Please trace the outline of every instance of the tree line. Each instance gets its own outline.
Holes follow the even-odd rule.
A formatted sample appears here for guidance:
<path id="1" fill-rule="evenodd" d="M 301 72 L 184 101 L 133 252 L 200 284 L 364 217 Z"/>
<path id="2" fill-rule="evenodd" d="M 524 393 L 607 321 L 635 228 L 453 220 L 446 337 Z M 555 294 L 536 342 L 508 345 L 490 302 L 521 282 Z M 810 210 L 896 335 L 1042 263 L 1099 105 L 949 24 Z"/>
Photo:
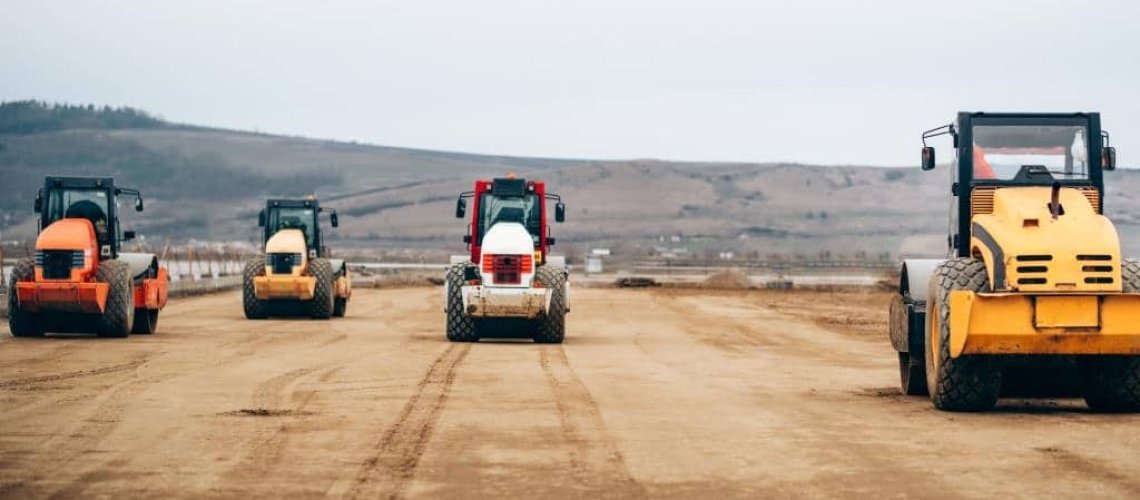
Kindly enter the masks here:
<path id="1" fill-rule="evenodd" d="M 166 125 L 163 120 L 140 110 L 128 107 L 96 106 L 92 104 L 80 105 L 51 103 L 33 100 L 0 102 L 0 135 L 23 135 L 71 129 L 103 129 L 154 128 Z"/>

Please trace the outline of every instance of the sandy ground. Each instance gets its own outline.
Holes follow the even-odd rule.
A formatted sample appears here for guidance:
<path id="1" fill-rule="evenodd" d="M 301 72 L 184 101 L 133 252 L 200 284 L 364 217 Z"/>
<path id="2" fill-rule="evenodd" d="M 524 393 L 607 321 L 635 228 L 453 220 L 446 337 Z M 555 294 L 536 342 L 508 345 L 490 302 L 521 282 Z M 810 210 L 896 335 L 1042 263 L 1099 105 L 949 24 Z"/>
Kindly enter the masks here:
<path id="1" fill-rule="evenodd" d="M 1140 497 L 1136 465 L 1140 456 L 1140 416 L 1090 414 L 1079 400 L 1006 400 L 988 414 L 951 414 L 934 411 L 928 400 L 898 395 L 896 359 L 885 337 L 886 294 L 577 289 L 564 346 L 542 346 L 527 342 L 447 343 L 442 334 L 441 292 L 434 288 L 359 290 L 344 320 L 243 320 L 236 292 L 179 300 L 164 311 L 158 335 L 113 339 L 74 337 L 16 339 L 0 334 L 0 497 L 271 497 L 780 498 L 947 498 Z"/>

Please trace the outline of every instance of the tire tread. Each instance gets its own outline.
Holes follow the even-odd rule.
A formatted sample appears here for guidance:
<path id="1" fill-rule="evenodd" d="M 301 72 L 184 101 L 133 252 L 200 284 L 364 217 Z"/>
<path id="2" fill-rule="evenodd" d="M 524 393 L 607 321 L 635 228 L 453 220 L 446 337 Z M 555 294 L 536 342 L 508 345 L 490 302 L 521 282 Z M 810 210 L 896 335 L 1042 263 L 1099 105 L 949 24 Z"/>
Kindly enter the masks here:
<path id="1" fill-rule="evenodd" d="M 9 328 L 13 337 L 42 337 L 45 333 L 37 315 L 33 313 L 24 311 L 19 305 L 16 284 L 20 282 L 34 281 L 34 261 L 27 258 L 19 260 L 11 272 L 9 281 L 8 300 Z"/>
<path id="2" fill-rule="evenodd" d="M 546 314 L 539 318 L 537 328 L 533 338 L 536 343 L 559 344 L 563 342 L 565 335 L 565 316 L 567 307 L 565 294 L 567 275 L 565 268 L 548 266 L 540 266 L 536 272 L 534 279 L 545 288 L 551 290 L 551 297 L 549 309 Z"/>
<path id="3" fill-rule="evenodd" d="M 474 319 L 467 315 L 463 309 L 462 292 L 463 280 L 466 269 L 473 265 L 469 263 L 458 263 L 449 267 L 446 277 L 447 296 L 446 311 L 446 335 L 448 340 L 452 342 L 475 342 L 479 340 L 477 325 Z"/>
<path id="4" fill-rule="evenodd" d="M 316 278 L 316 282 L 310 312 L 312 318 L 324 320 L 332 317 L 335 308 L 334 299 L 334 278 L 332 266 L 328 259 L 316 258 L 309 261 L 309 274 Z"/>
<path id="5" fill-rule="evenodd" d="M 926 346 L 927 356 L 939 355 L 939 361 L 936 369 L 927 359 L 927 372 L 937 371 L 928 375 L 928 389 L 935 408 L 948 411 L 981 411 L 994 407 L 999 396 L 1001 384 L 1001 369 L 994 358 L 987 356 L 975 356 L 965 355 L 951 359 L 949 349 L 949 296 L 953 290 L 967 290 L 977 292 L 989 291 L 988 275 L 984 261 L 971 258 L 956 258 L 948 260 L 936 268 L 931 284 L 930 298 L 936 298 L 938 305 L 939 332 L 935 332 L 940 338 L 938 354 L 931 352 L 932 343 L 928 341 Z"/>
<path id="6" fill-rule="evenodd" d="M 265 265 L 264 257 L 249 259 L 245 264 L 243 270 L 243 307 L 246 318 L 253 320 L 264 319 L 268 317 L 267 302 L 257 299 L 254 284 L 254 278 L 260 276 L 264 273 Z"/>
<path id="7" fill-rule="evenodd" d="M 133 300 L 133 282 L 128 265 L 124 262 L 117 260 L 106 260 L 99 263 L 95 273 L 96 281 L 109 284 L 109 288 L 105 307 L 103 314 L 99 316 L 99 327 L 97 332 L 98 336 L 120 338 L 129 336 L 133 326 L 134 307 Z"/>
<path id="8" fill-rule="evenodd" d="M 1079 360 L 1083 396 L 1091 410 L 1104 412 L 1140 412 L 1140 356 L 1091 356 Z M 1121 264 L 1123 293 L 1140 293 L 1140 262 L 1130 259 L 1124 259 Z"/>

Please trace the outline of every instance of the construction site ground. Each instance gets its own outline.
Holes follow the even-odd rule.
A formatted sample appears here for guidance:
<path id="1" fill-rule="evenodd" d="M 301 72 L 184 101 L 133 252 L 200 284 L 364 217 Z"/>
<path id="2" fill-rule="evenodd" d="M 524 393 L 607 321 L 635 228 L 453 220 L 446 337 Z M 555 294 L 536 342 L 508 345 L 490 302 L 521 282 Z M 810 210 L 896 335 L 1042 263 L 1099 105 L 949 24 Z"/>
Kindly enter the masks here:
<path id="1" fill-rule="evenodd" d="M 576 288 L 564 345 L 537 345 L 525 340 L 448 344 L 443 331 L 442 291 L 437 287 L 357 290 L 346 318 L 327 321 L 301 319 L 245 320 L 238 292 L 177 299 L 163 313 L 157 335 L 110 339 L 79 336 L 15 339 L 0 325 L 0 497 L 164 497 L 555 498 L 1135 498 L 1140 497 L 1140 416 L 1089 413 L 1080 399 L 1003 399 L 994 411 L 980 414 L 941 413 L 925 398 L 899 395 L 896 357 L 886 338 L 888 294 L 880 292 L 805 292 Z"/>

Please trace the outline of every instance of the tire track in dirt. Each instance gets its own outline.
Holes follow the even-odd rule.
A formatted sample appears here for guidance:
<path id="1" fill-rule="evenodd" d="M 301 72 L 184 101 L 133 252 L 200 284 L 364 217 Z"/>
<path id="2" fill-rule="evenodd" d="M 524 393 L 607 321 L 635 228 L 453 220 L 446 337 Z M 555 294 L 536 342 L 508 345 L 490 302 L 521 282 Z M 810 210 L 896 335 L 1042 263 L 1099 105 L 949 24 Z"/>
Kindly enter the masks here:
<path id="1" fill-rule="evenodd" d="M 71 388 L 60 393 L 44 390 L 46 384 L 113 374 L 130 371 L 141 367 L 159 352 L 149 351 L 139 354 L 134 360 L 98 368 L 0 381 L 0 391 L 18 391 L 36 396 L 28 401 L 11 406 L 0 415 L 0 422 L 9 421 L 20 417 L 24 413 L 73 397 Z M 231 361 L 244 358 L 256 351 L 255 347 L 282 342 L 282 338 L 300 336 L 288 334 L 276 334 L 266 331 L 240 337 L 221 343 L 214 347 L 215 351 L 224 353 L 215 363 L 220 366 Z M 324 347 L 345 340 L 346 335 L 342 333 L 321 341 L 318 347 Z M 68 342 L 64 346 L 74 345 L 75 339 L 37 339 L 44 342 Z M 233 329 L 231 325 L 224 330 Z"/>
<path id="2" fill-rule="evenodd" d="M 557 406 L 563 439 L 574 446 L 571 450 L 571 473 L 579 484 L 592 494 L 604 498 L 647 498 L 646 489 L 629 474 L 623 455 L 617 448 L 607 429 L 597 404 L 590 392 L 574 372 L 562 346 L 541 346 L 540 361 L 546 381 L 552 392 Z"/>
<path id="3" fill-rule="evenodd" d="M 319 384 L 327 383 L 347 366 L 365 357 L 375 361 L 402 351 L 407 341 L 399 342 L 391 351 L 381 354 L 365 352 L 357 352 L 351 356 L 334 359 L 309 367 L 295 369 L 263 382 L 257 386 L 251 399 L 251 407 L 227 413 L 231 415 L 259 416 L 259 424 L 255 433 L 256 437 L 242 464 L 228 475 L 239 478 L 259 477 L 264 475 L 280 462 L 289 437 L 289 428 L 310 416 L 309 405 L 320 390 L 299 392 L 297 388 L 307 378 L 316 373 L 315 379 Z M 307 336 L 313 339 L 321 339 L 313 349 L 325 350 L 330 346 L 344 342 L 349 338 L 343 320 L 328 324 L 332 330 L 328 336 Z M 358 314 L 375 308 L 361 309 Z M 232 483 L 244 482 L 240 479 Z"/>
<path id="4" fill-rule="evenodd" d="M 33 469 L 24 468 L 20 475 L 0 474 L 0 497 L 57 497 L 70 498 L 86 496 L 96 485 L 120 474 L 135 459 L 125 457 L 122 450 L 101 448 L 108 438 L 117 443 L 122 421 L 128 417 L 135 401 L 147 391 L 176 379 L 206 372 L 215 373 L 219 368 L 273 352 L 292 353 L 299 349 L 319 349 L 342 344 L 349 337 L 337 327 L 331 336 L 313 335 L 306 329 L 293 330 L 284 327 L 287 322 L 250 322 L 237 316 L 190 326 L 169 322 L 159 338 L 140 338 L 130 346 L 147 349 L 140 359 L 125 362 L 120 358 L 112 365 L 45 375 L 13 378 L 6 381 L 8 391 L 42 395 L 28 406 L 32 412 L 48 408 L 60 401 L 74 401 L 78 393 L 84 406 L 72 416 L 70 422 L 47 435 L 23 440 L 36 442 L 33 457 L 42 464 Z M 58 344 L 62 346 L 110 345 L 116 342 L 95 342 L 88 339 L 49 338 L 31 342 L 17 342 L 2 347 L 29 349 L 37 344 Z M 179 303 L 177 307 L 186 309 L 181 316 L 197 318 L 204 307 L 218 300 L 193 299 L 191 303 Z M 284 395 L 292 398 L 292 406 L 321 402 L 315 390 Z M 260 412 L 251 412 L 251 417 L 261 421 L 283 421 L 279 416 L 261 417 Z M 15 420 L 10 406 L 0 413 L 0 421 Z M 265 484 L 261 478 L 248 479 L 237 484 Z M 270 388 L 261 392 L 264 401 L 272 400 Z M 55 360 L 43 353 L 35 358 L 45 362 Z M 357 352 L 350 360 L 366 356 L 369 352 Z M 330 378 L 339 367 L 319 375 Z M 60 387 L 60 379 L 75 386 Z M 202 349 L 209 349 L 211 356 L 202 356 Z M 2 459 L 14 457 L 0 457 L 0 467 L 9 462 Z M 85 346 L 81 353 L 95 352 Z M 21 390 L 26 385 L 36 390 Z"/>
<path id="5" fill-rule="evenodd" d="M 93 452 L 98 444 L 119 425 L 127 406 L 136 394 L 143 389 L 146 384 L 159 382 L 173 377 L 172 373 L 143 379 L 135 372 L 115 383 L 98 397 L 100 401 L 94 410 L 81 420 L 82 424 L 73 430 L 58 434 L 47 440 L 40 446 L 44 449 L 50 449 L 56 459 L 48 461 L 52 466 L 38 471 L 33 478 L 8 488 L 0 488 L 0 492 L 7 496 L 20 497 L 25 495 L 20 493 L 22 486 L 38 483 L 74 462 L 83 459 L 85 454 Z M 52 494 L 49 498 L 73 498 L 79 496 L 85 486 L 83 481 L 74 481 Z M 132 368 L 136 370 L 147 362 L 145 357 Z M 127 369 L 119 369 L 111 373 L 123 372 Z"/>
<path id="6" fill-rule="evenodd" d="M 72 396 L 70 387 L 51 386 L 50 383 L 122 373 L 139 368 L 151 358 L 152 353 L 143 353 L 131 361 L 94 369 L 70 371 L 56 374 L 21 378 L 0 382 L 0 390 L 18 394 L 23 401 L 12 401 L 4 404 L 8 405 L 0 416 L 0 423 L 17 420 L 29 413 L 57 403 Z"/>
<path id="7" fill-rule="evenodd" d="M 180 351 L 175 353 L 146 352 L 133 361 L 94 369 L 13 380 L 10 384 L 38 385 L 65 380 L 73 380 L 98 375 L 123 374 L 136 370 L 137 371 L 113 383 L 94 398 L 101 402 L 76 430 L 63 433 L 69 439 L 56 445 L 52 444 L 55 438 L 44 443 L 43 447 L 52 449 L 59 459 L 53 460 L 54 466 L 37 474 L 32 478 L 9 488 L 0 487 L 0 493 L 21 496 L 23 486 L 41 485 L 53 472 L 79 460 L 96 448 L 100 442 L 118 426 L 124 414 L 138 394 L 149 386 L 187 375 L 187 372 L 167 371 L 165 365 L 156 365 L 157 372 L 141 378 L 136 372 L 159 354 L 175 358 L 187 356 L 189 351 Z M 73 498 L 83 496 L 94 479 L 106 475 L 111 458 L 100 456 L 83 459 L 81 468 L 87 471 L 75 476 L 48 496 L 52 498 Z M 213 362 L 213 368 L 247 358 L 246 350 L 251 346 L 279 343 L 286 338 L 298 336 L 293 334 L 275 335 L 270 332 L 259 332 L 258 334 L 246 335 L 220 345 L 221 357 Z M 41 400 L 35 406 L 45 401 L 49 402 L 69 397 L 64 394 Z M 261 393 L 267 401 L 272 388 L 268 388 Z M 288 382 L 275 380 L 282 388 Z M 212 369 L 205 365 L 198 370 Z"/>
<path id="8" fill-rule="evenodd" d="M 418 384 L 417 390 L 405 405 L 394 425 L 387 430 L 376 447 L 376 453 L 364 462 L 346 496 L 350 498 L 366 497 L 371 498 L 399 498 L 412 477 L 443 410 L 456 377 L 457 370 L 471 349 L 471 344 L 450 344 L 444 352 L 434 360 Z"/>
<path id="9" fill-rule="evenodd" d="M 252 415 L 264 422 L 259 426 L 254 439 L 256 443 L 249 454 L 251 458 L 246 469 L 261 474 L 267 472 L 271 466 L 279 462 L 284 443 L 285 426 L 280 417 L 299 417 L 304 415 L 304 408 L 312 397 L 302 399 L 301 408 L 282 410 L 283 391 L 305 376 L 340 363 L 339 360 L 290 371 L 272 378 L 258 385 L 251 400 L 254 406 L 253 411 L 239 411 L 234 414 Z M 96 417 L 87 420 L 88 424 L 75 433 L 71 434 L 72 438 L 87 436 L 91 438 L 67 443 L 80 452 L 91 449 L 118 424 L 122 414 L 139 391 L 149 385 L 186 375 L 182 373 L 159 373 L 150 377 L 129 379 L 108 389 L 109 399 L 95 411 Z M 51 498 L 74 498 L 83 496 L 89 485 L 108 473 L 107 463 L 91 464 L 89 469 L 52 494 Z M 215 363 L 224 364 L 247 358 L 240 352 L 229 350 Z M 239 341 L 229 344 L 256 344 L 265 341 L 258 339 Z M 147 361 L 149 354 L 141 360 L 140 366 Z M 333 336 L 333 343 L 341 340 Z M 28 482 L 34 484 L 40 480 Z"/>
<path id="10" fill-rule="evenodd" d="M 370 354 L 366 352 L 359 352 L 350 356 L 333 359 L 311 366 L 291 370 L 259 383 L 255 388 L 250 399 L 251 408 L 242 408 L 219 415 L 230 418 L 253 418 L 256 422 L 248 444 L 242 448 L 246 453 L 233 469 L 225 473 L 226 484 L 238 485 L 259 484 L 278 468 L 284 458 L 292 429 L 300 425 L 315 414 L 307 409 L 317 396 L 317 390 L 297 391 L 298 386 L 307 378 L 327 380 L 347 364 Z M 255 332 L 247 332 L 239 338 L 222 344 L 220 357 L 212 362 L 213 369 L 250 359 L 250 346 L 274 348 L 292 346 L 284 354 L 300 349 L 321 350 L 347 340 L 349 335 L 334 325 L 332 335 L 313 335 L 305 330 L 281 331 L 281 326 L 259 321 Z M 113 463 L 117 460 L 103 459 L 54 494 L 55 498 L 73 498 L 85 495 L 89 486 L 121 466 Z M 175 376 L 155 377 L 141 381 L 149 384 Z M 242 317 L 237 320 L 244 325 L 250 323 Z M 201 369 L 211 369 L 209 365 Z"/>
<path id="11" fill-rule="evenodd" d="M 723 296 L 698 297 L 669 291 L 655 291 L 653 298 L 664 310 L 676 316 L 678 325 L 693 325 L 687 331 L 703 343 L 736 358 L 751 359 L 759 352 L 768 355 L 799 358 L 807 362 L 822 362 L 851 369 L 865 369 L 875 366 L 874 358 L 849 355 L 852 349 L 866 350 L 870 343 L 803 320 L 760 304 L 746 304 L 726 303 Z M 720 324 L 718 328 L 711 329 L 694 319 L 698 317 L 713 317 Z M 837 350 L 831 345 L 838 342 L 844 344 L 847 349 Z M 802 334 L 804 330 L 819 332 L 819 336 Z M 687 311 L 683 315 L 676 311 Z"/>
<path id="12" fill-rule="evenodd" d="M 340 363 L 325 363 L 318 366 L 295 369 L 271 378 L 259 384 L 251 398 L 251 407 L 227 413 L 224 415 L 257 418 L 257 423 L 251 443 L 247 445 L 244 459 L 233 469 L 228 471 L 226 484 L 248 484 L 251 478 L 264 477 L 281 461 L 288 435 L 289 427 L 305 417 L 307 408 L 312 399 L 312 394 L 302 398 L 294 408 L 288 403 L 295 399 L 297 386 L 303 378 L 320 371 L 324 374 L 340 369 L 340 365 L 328 369 L 329 365 Z"/>
<path id="13" fill-rule="evenodd" d="M 822 329 L 760 306 L 741 305 L 742 309 L 756 307 L 760 309 L 755 317 L 723 314 L 713 295 L 708 301 L 712 306 L 678 307 L 677 297 L 656 295 L 654 299 L 682 333 L 694 341 L 715 348 L 720 355 L 732 360 L 740 355 L 737 347 L 742 342 L 765 348 L 775 354 L 767 365 L 764 378 L 732 381 L 726 389 L 747 394 L 776 414 L 774 426 L 780 429 L 780 434 L 797 443 L 797 455 L 816 464 L 815 473 L 828 478 L 826 482 L 797 485 L 793 483 L 780 484 L 780 488 L 797 488 L 804 497 L 822 497 L 837 494 L 841 497 L 882 497 L 925 498 L 933 491 L 947 499 L 964 498 L 951 482 L 932 476 L 918 482 L 905 479 L 915 472 L 905 453 L 884 453 L 881 442 L 861 438 L 858 433 L 867 427 L 860 412 L 852 411 L 852 395 L 826 388 L 784 392 L 779 389 L 796 387 L 808 378 L 802 374 L 816 367 L 832 370 L 844 370 L 860 364 L 834 362 L 832 358 L 846 355 L 850 350 L 831 347 L 826 354 L 813 353 L 812 346 L 829 343 L 857 345 L 861 342 L 840 337 L 819 337 L 802 332 Z M 687 373 L 689 379 L 710 385 L 707 391 L 729 379 L 712 375 L 709 370 L 694 371 L 691 366 L 679 363 L 671 366 L 676 373 Z M 899 471 L 899 474 L 884 474 L 873 481 L 863 481 L 875 471 Z M 763 337 L 775 330 L 781 338 L 769 340 Z M 676 314 L 678 310 L 688 311 L 685 315 Z M 836 412 L 835 408 L 844 408 L 849 411 Z"/>
<path id="14" fill-rule="evenodd" d="M 86 377 L 116 373 L 134 369 L 145 363 L 150 355 L 145 355 L 134 360 L 127 362 L 94 369 L 73 371 L 56 374 L 0 381 L 0 389 L 29 390 L 36 389 L 36 387 L 29 387 L 51 382 L 56 382 L 81 377 Z"/>
<path id="15" fill-rule="evenodd" d="M 299 392 L 298 388 L 306 378 L 317 372 L 316 380 L 324 384 L 347 365 L 368 354 L 357 353 L 347 358 L 337 358 L 312 366 L 294 369 L 260 383 L 255 389 L 250 401 L 252 407 L 226 413 L 231 416 L 253 416 L 258 419 L 254 436 L 243 461 L 226 475 L 233 480 L 226 483 L 241 484 L 251 478 L 264 477 L 280 463 L 288 441 L 290 428 L 299 424 L 312 414 L 308 409 L 319 390 Z M 314 349 L 323 351 L 330 346 L 347 340 L 348 336 L 339 324 L 331 324 L 332 334 L 321 339 Z M 315 339 L 321 337 L 309 335 Z"/>
<path id="16" fill-rule="evenodd" d="M 5 329 L 0 329 L 0 348 L 12 349 L 12 346 L 2 346 L 8 342 L 18 342 L 23 343 L 22 347 L 34 345 L 43 349 L 43 352 L 33 353 L 24 358 L 11 359 L 7 362 L 28 366 L 51 362 L 62 358 L 69 354 L 75 344 L 69 342 L 57 343 L 52 341 L 53 339 L 34 338 L 18 339 L 11 337 L 9 332 Z M 0 326 L 7 327 L 7 321 L 0 318 Z"/>
<path id="17" fill-rule="evenodd" d="M 1072 451 L 1056 447 L 1036 448 L 1036 450 L 1051 460 L 1060 470 L 1060 474 L 1073 474 L 1086 478 L 1095 478 L 1098 482 L 1108 486 L 1119 488 L 1130 498 L 1140 498 L 1140 483 L 1131 475 L 1117 472 L 1111 469 L 1111 463 L 1106 463 L 1086 457 Z"/>

